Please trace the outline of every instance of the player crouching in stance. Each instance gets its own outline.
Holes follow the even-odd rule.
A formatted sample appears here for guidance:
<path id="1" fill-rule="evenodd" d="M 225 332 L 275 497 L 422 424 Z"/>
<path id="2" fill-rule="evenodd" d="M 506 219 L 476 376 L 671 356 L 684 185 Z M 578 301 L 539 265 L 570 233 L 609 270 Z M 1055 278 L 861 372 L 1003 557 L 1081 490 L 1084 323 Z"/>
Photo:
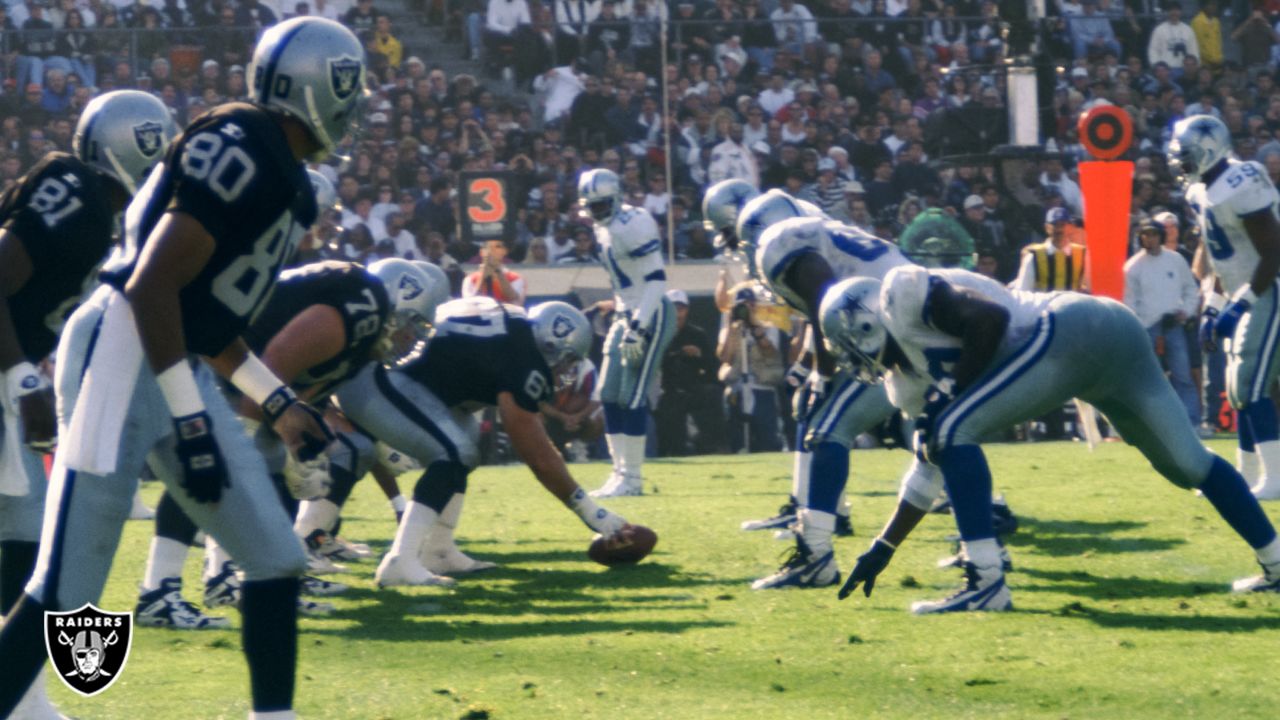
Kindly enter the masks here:
<path id="1" fill-rule="evenodd" d="M 595 532 L 609 538 L 627 527 L 625 519 L 598 506 L 576 483 L 546 433 L 537 410 L 552 395 L 557 370 L 577 361 L 590 350 L 591 325 L 582 313 L 561 301 L 534 306 L 527 318 L 521 309 L 480 296 L 445 303 L 437 312 L 432 336 L 421 355 L 397 369 L 368 368 L 335 393 L 341 409 L 353 422 L 379 440 L 411 456 L 427 469 L 418 481 L 391 548 L 375 574 L 379 585 L 451 585 L 454 581 L 446 575 L 481 570 L 495 565 L 470 558 L 457 549 L 452 536 L 460 517 L 468 475 L 477 462 L 478 429 L 473 413 L 480 407 L 495 405 L 516 454 L 529 466 L 541 484 L 578 515 Z"/>
<path id="2" fill-rule="evenodd" d="M 73 609 L 100 598 L 145 459 L 184 511 L 243 565 L 243 646 L 250 672 L 253 718 L 293 719 L 298 578 L 306 568 L 305 554 L 275 496 L 265 465 L 214 381 L 215 370 L 263 407 L 264 416 L 292 453 L 307 454 L 322 450 L 328 432 L 316 411 L 306 405 L 247 348 L 240 336 L 273 289 L 277 275 L 316 216 L 316 204 L 302 159 L 327 155 L 349 130 L 364 92 L 364 50 L 353 33 L 335 22 L 306 16 L 267 29 L 253 52 L 249 102 L 227 103 L 197 118 L 173 144 L 126 211 L 124 241 L 102 272 L 103 283 L 70 319 L 57 351 L 56 379 L 62 439 L 54 463 L 37 569 L 0 635 L 6 672 L 0 678 L 0 716 L 7 716 L 44 661 L 43 611 Z"/>
<path id="3" fill-rule="evenodd" d="M 57 435 L 54 400 L 47 378 L 36 368 L 55 348 L 65 319 L 75 308 L 111 246 L 116 214 L 122 211 L 152 167 L 159 163 L 177 130 L 164 105 L 154 97 L 138 91 L 117 91 L 95 98 L 81 114 L 73 141 L 74 155 L 58 152 L 48 154 L 0 198 L 0 367 L 4 368 L 3 418 L 0 429 L 0 615 L 9 613 L 35 568 L 47 482 L 40 455 L 50 450 Z M 16 718 L 60 718 L 44 695 L 44 679 L 37 679 L 13 713 Z"/>
<path id="4" fill-rule="evenodd" d="M 1280 303 L 1275 285 L 1280 268 L 1280 226 L 1277 222 L 1280 198 L 1264 167 L 1256 161 L 1243 162 L 1231 157 L 1230 133 L 1220 119 L 1200 114 L 1176 123 L 1168 149 L 1170 167 L 1179 168 L 1189 183 L 1185 198 L 1197 218 L 1203 243 L 1197 252 L 1207 255 L 1214 275 L 1207 279 L 1200 338 L 1207 348 L 1228 340 L 1226 382 L 1228 399 L 1239 415 L 1238 466 L 1260 500 L 1280 500 L 1280 429 L 1270 391 L 1280 370 Z"/>
<path id="5" fill-rule="evenodd" d="M 616 313 L 614 324 L 606 338 L 601 378 L 601 400 L 604 408 L 606 441 L 614 466 L 604 485 L 591 493 L 595 497 L 635 496 L 643 493 L 642 468 L 644 460 L 649 396 L 657 379 L 663 355 L 675 332 L 676 320 L 673 304 L 665 297 L 666 279 L 657 224 L 647 210 L 623 204 L 621 183 L 616 174 L 606 168 L 587 171 L 578 180 L 579 203 L 593 221 L 601 259 L 609 275 L 614 292 Z"/>
<path id="6" fill-rule="evenodd" d="M 1076 397 L 1092 404 L 1105 414 L 1126 441 L 1139 449 L 1159 473 L 1181 488 L 1198 488 L 1233 529 L 1254 549 L 1265 574 L 1234 583 L 1237 591 L 1280 591 L 1280 539 L 1238 471 L 1204 447 L 1161 369 L 1141 322 L 1124 306 L 1109 299 L 1073 294 L 1015 293 L 982 276 L 959 270 L 928 270 L 908 265 L 891 271 L 883 281 L 858 277 L 836 284 L 823 298 L 820 324 L 831 349 L 867 377 L 882 378 L 896 407 L 916 417 L 916 453 L 940 468 L 967 557 L 964 588 L 944 600 L 913 604 L 916 614 L 1013 608 L 992 524 L 990 470 L 978 442 L 994 432 L 1031 419 Z M 915 474 L 903 485 L 898 510 L 868 551 L 861 556 L 840 593 L 843 598 L 863 582 L 869 596 L 876 577 L 887 565 L 895 550 L 924 515 L 941 488 Z"/>

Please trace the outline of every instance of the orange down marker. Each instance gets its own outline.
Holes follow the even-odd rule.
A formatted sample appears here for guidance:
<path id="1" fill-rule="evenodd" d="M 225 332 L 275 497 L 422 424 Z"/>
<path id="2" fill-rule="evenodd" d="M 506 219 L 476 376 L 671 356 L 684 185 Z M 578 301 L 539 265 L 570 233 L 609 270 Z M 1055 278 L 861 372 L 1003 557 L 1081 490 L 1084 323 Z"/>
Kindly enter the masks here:
<path id="1" fill-rule="evenodd" d="M 1081 188 L 1084 199 L 1084 218 L 1089 286 L 1093 293 L 1123 301 L 1124 289 L 1124 265 L 1127 253 L 1134 167 L 1132 162 L 1115 160 L 1127 150 L 1132 140 L 1132 124 L 1129 115 L 1117 106 L 1105 105 L 1095 107 L 1083 114 L 1078 121 L 1078 133 L 1082 144 L 1096 160 L 1081 162 L 1078 167 Z"/>

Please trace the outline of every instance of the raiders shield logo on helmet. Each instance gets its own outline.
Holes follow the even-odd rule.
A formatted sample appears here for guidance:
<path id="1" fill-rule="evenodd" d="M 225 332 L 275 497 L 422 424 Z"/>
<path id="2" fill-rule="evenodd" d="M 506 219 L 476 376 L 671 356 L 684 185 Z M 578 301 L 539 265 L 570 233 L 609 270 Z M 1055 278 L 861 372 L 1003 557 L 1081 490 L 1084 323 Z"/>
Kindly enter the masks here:
<path id="1" fill-rule="evenodd" d="M 398 287 L 400 298 L 405 301 L 413 300 L 423 293 L 425 289 L 417 279 L 407 274 L 401 276 Z"/>
<path id="2" fill-rule="evenodd" d="M 568 336 L 573 332 L 574 328 L 572 321 L 563 315 L 560 315 L 555 318 L 552 324 L 552 335 L 558 339 L 563 339 Z"/>
<path id="3" fill-rule="evenodd" d="M 149 121 L 134 126 L 133 131 L 136 144 L 142 155 L 149 158 L 154 157 L 162 147 L 163 129 L 159 123 Z"/>
<path id="4" fill-rule="evenodd" d="M 73 612 L 45 612 L 45 639 L 48 656 L 57 674 L 70 689 L 84 696 L 93 696 L 107 689 L 118 679 L 126 664 L 131 647 L 133 616 L 128 612 L 115 613 L 103 611 L 91 604 L 86 604 Z"/>
<path id="5" fill-rule="evenodd" d="M 360 89 L 356 86 L 360 77 L 361 64 L 359 60 L 351 58 L 342 58 L 329 61 L 331 85 L 335 96 L 340 100 L 345 100 Z"/>

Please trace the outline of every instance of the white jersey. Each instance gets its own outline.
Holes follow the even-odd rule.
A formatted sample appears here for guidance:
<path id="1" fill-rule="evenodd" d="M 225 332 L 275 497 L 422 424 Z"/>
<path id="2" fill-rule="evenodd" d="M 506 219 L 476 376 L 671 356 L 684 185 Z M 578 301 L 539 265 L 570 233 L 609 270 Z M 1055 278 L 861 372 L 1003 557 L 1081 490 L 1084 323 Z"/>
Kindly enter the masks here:
<path id="1" fill-rule="evenodd" d="M 1230 295 L 1251 280 L 1260 258 L 1244 226 L 1243 217 L 1262 211 L 1276 213 L 1280 198 L 1264 167 L 1256 161 L 1244 162 L 1229 158 L 1227 168 L 1208 187 L 1202 182 L 1193 183 L 1186 191 L 1186 199 L 1194 212 L 1214 270 L 1220 280 L 1226 294 Z"/>
<path id="2" fill-rule="evenodd" d="M 832 220 L 807 217 L 787 220 L 773 225 L 762 234 L 757 254 L 757 262 L 765 283 L 773 292 L 799 311 L 808 312 L 801 299 L 802 295 L 796 288 L 786 287 L 785 271 L 799 255 L 812 252 L 826 259 L 838 280 L 853 277 L 868 277 L 883 280 L 892 268 L 912 264 L 897 246 L 855 227 Z"/>
<path id="3" fill-rule="evenodd" d="M 596 240 L 600 248 L 601 260 L 610 276 L 618 312 L 639 308 L 645 281 L 665 278 L 658 226 L 647 210 L 624 204 L 612 220 L 605 226 L 595 225 Z M 640 318 L 646 324 L 649 318 Z"/>
<path id="4" fill-rule="evenodd" d="M 935 328 L 931 321 L 932 309 L 929 304 L 930 290 L 938 283 L 972 291 L 1008 310 L 1011 316 L 1001 346 L 1005 348 L 1021 343 L 1030 335 L 1055 294 L 1013 291 L 996 281 L 972 272 L 956 269 L 927 269 L 911 264 L 891 270 L 885 278 L 880 297 L 880 313 L 886 329 L 917 373 L 935 381 L 950 377 L 962 347 L 962 340 Z M 902 407 L 898 398 L 894 404 Z"/>

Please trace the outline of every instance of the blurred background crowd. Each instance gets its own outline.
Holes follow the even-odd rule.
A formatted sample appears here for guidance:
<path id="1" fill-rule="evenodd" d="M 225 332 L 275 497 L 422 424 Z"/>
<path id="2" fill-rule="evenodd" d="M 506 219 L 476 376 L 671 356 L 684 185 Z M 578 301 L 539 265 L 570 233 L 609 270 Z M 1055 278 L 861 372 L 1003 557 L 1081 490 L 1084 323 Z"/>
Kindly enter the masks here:
<path id="1" fill-rule="evenodd" d="M 1047 19 L 1036 24 L 1045 156 L 1000 183 L 987 151 L 1008 141 L 1008 3 L 977 0 L 190 0 L 10 0 L 0 6 L 0 184 L 7 187 L 47 151 L 68 149 L 78 112 L 97 93 L 125 87 L 151 91 L 169 107 L 180 125 L 211 106 L 243 96 L 252 43 L 263 28 L 301 13 L 330 17 L 356 29 L 369 51 L 372 94 L 360 133 L 343 148 L 349 161 L 315 166 L 336 186 L 341 208 L 326 215 L 299 260 L 405 257 L 437 263 L 451 275 L 457 293 L 486 293 L 519 304 L 546 294 L 522 277 L 521 267 L 596 263 L 595 236 L 576 211 L 576 178 L 585 168 L 608 167 L 622 178 L 628 203 L 647 208 L 658 220 L 670 262 L 713 261 L 716 251 L 700 216 L 702 190 L 717 181 L 735 176 L 815 202 L 830 216 L 888 239 L 899 238 L 921 217 L 955 222 L 972 241 L 973 269 L 1026 288 L 1078 287 L 1081 278 L 1044 272 L 1083 244 L 1082 195 L 1074 167 L 1085 156 L 1074 126 L 1080 111 L 1100 103 L 1120 104 L 1135 120 L 1133 222 L 1135 253 L 1142 230 L 1158 223 L 1163 246 L 1188 259 L 1199 241 L 1162 152 L 1173 122 L 1197 112 L 1219 115 L 1233 133 L 1237 154 L 1263 163 L 1273 179 L 1280 179 L 1279 1 L 1155 3 L 1150 0 L 1047 0 Z M 713 298 L 683 296 L 681 330 L 664 367 L 663 395 L 656 404 L 655 450 L 667 454 L 729 449 L 777 449 L 788 442 L 786 372 L 797 352 L 802 327 L 725 270 Z M 470 244 L 458 229 L 458 172 L 508 171 L 518 228 L 513 242 Z M 1146 303 L 1154 326 L 1185 325 L 1197 308 L 1154 309 Z M 1201 419 L 1213 419 L 1217 404 L 1212 390 L 1193 400 Z M 1197 374 L 1202 358 L 1178 344 Z M 608 303 L 589 307 L 607 319 Z"/>

